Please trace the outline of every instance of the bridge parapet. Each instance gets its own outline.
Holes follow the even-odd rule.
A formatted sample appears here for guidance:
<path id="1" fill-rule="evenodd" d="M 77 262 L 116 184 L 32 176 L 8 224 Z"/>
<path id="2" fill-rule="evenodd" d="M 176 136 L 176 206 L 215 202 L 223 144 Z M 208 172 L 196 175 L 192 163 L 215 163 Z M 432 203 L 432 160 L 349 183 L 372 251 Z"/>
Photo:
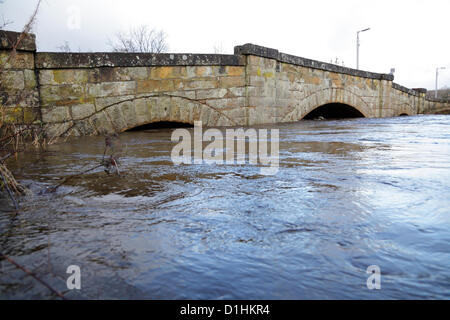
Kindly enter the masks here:
<path id="1" fill-rule="evenodd" d="M 36 69 L 75 69 L 90 68 L 113 67 L 141 67 L 164 66 L 244 66 L 245 63 L 241 57 L 236 55 L 210 54 L 175 54 L 163 53 L 159 54 L 149 53 L 119 53 L 115 52 L 105 53 L 68 53 L 40 52 L 36 54 Z"/>
<path id="2" fill-rule="evenodd" d="M 234 53 L 238 55 L 252 55 L 276 60 L 280 62 L 286 63 L 299 66 L 344 74 L 372 79 L 393 81 L 394 77 L 392 74 L 384 74 L 376 73 L 354 69 L 319 61 L 300 57 L 288 54 L 282 53 L 275 49 L 268 48 L 252 44 L 246 44 L 241 46 L 236 46 L 234 49 Z"/>

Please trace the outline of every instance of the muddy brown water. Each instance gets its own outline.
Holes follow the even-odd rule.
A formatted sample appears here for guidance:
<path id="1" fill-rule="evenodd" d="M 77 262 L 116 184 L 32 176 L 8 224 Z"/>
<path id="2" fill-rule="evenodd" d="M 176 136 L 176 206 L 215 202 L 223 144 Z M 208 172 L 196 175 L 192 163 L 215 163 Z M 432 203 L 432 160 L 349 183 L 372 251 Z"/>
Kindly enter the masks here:
<path id="1" fill-rule="evenodd" d="M 96 299 L 110 298 L 179 299 L 411 299 L 450 299 L 450 116 L 416 116 L 381 119 L 357 119 L 333 121 L 310 121 L 257 127 L 280 130 L 280 166 L 277 175 L 263 176 L 256 165 L 174 165 L 169 157 L 174 144 L 170 140 L 172 129 L 168 128 L 122 133 L 120 137 L 119 177 L 107 174 L 100 168 L 69 181 L 54 194 L 42 193 L 47 187 L 55 186 L 62 178 L 99 164 L 104 151 L 104 137 L 83 137 L 52 145 L 42 154 L 25 153 L 9 165 L 17 176 L 32 192 L 21 200 L 21 213 L 13 217 L 8 199 L 0 197 L 0 250 L 33 271 L 69 298 Z M 57 299 L 49 290 L 5 261 L 0 261 L 0 299 Z M 67 290 L 68 265 L 79 265 L 81 272 L 81 290 Z M 381 271 L 381 290 L 369 290 L 366 285 L 369 265 L 378 265 Z"/>

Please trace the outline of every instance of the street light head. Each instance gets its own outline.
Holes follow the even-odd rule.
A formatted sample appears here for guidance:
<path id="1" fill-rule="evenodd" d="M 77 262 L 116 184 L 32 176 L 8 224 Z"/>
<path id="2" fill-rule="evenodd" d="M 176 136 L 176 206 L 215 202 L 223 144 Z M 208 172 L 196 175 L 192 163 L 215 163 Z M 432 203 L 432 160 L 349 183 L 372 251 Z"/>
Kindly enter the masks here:
<path id="1" fill-rule="evenodd" d="M 370 28 L 368 28 L 358 31 L 358 33 L 363 32 L 370 30 Z"/>

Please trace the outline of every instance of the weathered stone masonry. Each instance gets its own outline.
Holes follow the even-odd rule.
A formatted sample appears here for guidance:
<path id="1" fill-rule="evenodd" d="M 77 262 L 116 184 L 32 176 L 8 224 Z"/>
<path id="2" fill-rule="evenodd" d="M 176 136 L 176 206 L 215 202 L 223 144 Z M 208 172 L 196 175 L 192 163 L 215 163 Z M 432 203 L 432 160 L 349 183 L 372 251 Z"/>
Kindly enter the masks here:
<path id="1" fill-rule="evenodd" d="M 144 124 L 161 121 L 174 121 L 192 124 L 196 120 L 201 120 L 206 126 L 239 126 L 297 121 L 316 108 L 329 103 L 341 103 L 354 107 L 367 117 L 386 117 L 408 114 L 443 112 L 450 110 L 450 102 L 426 99 L 424 90 L 411 90 L 395 84 L 391 75 L 366 72 L 284 54 L 275 50 L 249 44 L 235 47 L 235 55 L 115 53 L 36 53 L 35 38 L 30 34 L 21 43 L 13 59 L 8 58 L 19 34 L 0 31 L 1 41 L 0 56 L 3 67 L 0 85 L 1 102 L 6 112 L 6 121 L 20 124 L 36 120 L 46 124 L 49 134 L 89 135 L 123 131 Z"/>

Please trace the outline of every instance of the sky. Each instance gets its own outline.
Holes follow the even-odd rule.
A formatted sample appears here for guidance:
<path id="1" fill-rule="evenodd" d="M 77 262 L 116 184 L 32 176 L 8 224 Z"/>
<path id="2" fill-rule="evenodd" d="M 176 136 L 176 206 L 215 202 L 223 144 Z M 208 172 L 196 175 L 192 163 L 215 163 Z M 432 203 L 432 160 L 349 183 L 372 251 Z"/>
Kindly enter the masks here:
<path id="1" fill-rule="evenodd" d="M 326 62 L 338 59 L 339 63 L 352 68 L 356 68 L 356 31 L 367 28 L 371 29 L 360 34 L 360 69 L 374 72 L 387 73 L 395 67 L 395 82 L 407 87 L 435 89 L 436 67 L 447 67 L 439 72 L 439 87 L 450 86 L 450 0 L 343 0 L 337 1 L 319 0 L 297 1 L 235 0 L 220 1 L 212 0 L 160 0 L 43 0 L 33 32 L 37 35 L 38 51 L 56 51 L 66 40 L 73 51 L 111 51 L 108 40 L 113 40 L 117 32 L 126 31 L 133 27 L 144 25 L 165 31 L 170 53 L 214 53 L 218 47 L 222 53 L 232 54 L 234 46 L 250 43 L 277 49 L 281 52 Z M 0 0 L 0 19 L 13 21 L 6 29 L 20 32 L 33 10 L 37 0 Z"/>

